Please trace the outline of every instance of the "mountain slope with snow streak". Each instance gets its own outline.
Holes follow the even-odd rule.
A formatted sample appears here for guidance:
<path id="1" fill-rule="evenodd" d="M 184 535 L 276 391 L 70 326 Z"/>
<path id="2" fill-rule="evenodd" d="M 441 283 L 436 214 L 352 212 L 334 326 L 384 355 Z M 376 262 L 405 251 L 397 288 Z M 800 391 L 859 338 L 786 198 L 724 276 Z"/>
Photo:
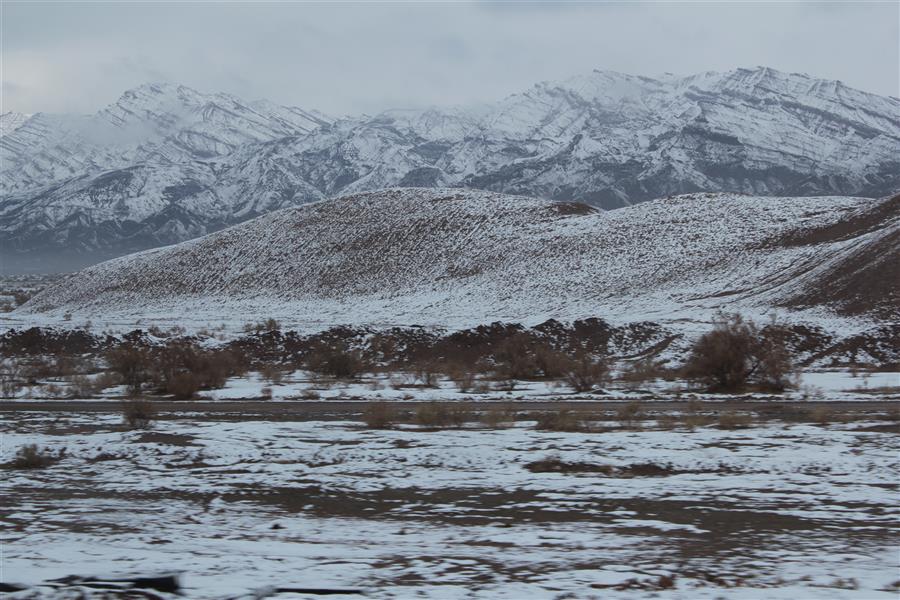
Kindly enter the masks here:
<path id="1" fill-rule="evenodd" d="M 854 319 L 870 322 L 888 317 L 837 297 L 810 303 L 809 296 L 821 279 L 870 246 L 875 247 L 900 229 L 897 201 L 846 197 L 779 198 L 718 194 L 695 194 L 652 201 L 614 211 L 602 211 L 581 203 L 565 203 L 472 190 L 407 188 L 360 194 L 278 211 L 202 238 L 122 257 L 87 269 L 48 288 L 14 313 L 19 316 L 40 314 L 52 319 L 69 312 L 78 319 L 193 319 L 253 321 L 265 316 L 312 326 L 381 324 L 432 325 L 466 327 L 498 320 L 537 323 L 549 318 L 565 320 L 597 316 L 616 321 L 708 319 L 720 310 L 761 314 L 775 311 L 807 320 Z M 869 223 L 849 230 L 840 223 Z M 887 259 L 898 259 L 896 244 Z"/>
<path id="2" fill-rule="evenodd" d="M 203 94 L 182 86 L 149 84 L 131 91 L 92 118 L 36 114 L 0 139 L 0 192 L 0 240 L 6 254 L 103 252 L 117 254 L 184 240 L 276 210 L 328 198 L 391 187 L 463 187 L 587 204 L 608 210 L 674 194 L 714 191 L 787 196 L 842 195 L 882 197 L 900 190 L 900 99 L 869 94 L 835 82 L 763 68 L 650 78 L 600 70 L 559 82 L 541 84 L 497 102 L 473 107 L 397 110 L 335 121 L 314 113 L 263 102 L 248 103 L 224 94 Z"/>

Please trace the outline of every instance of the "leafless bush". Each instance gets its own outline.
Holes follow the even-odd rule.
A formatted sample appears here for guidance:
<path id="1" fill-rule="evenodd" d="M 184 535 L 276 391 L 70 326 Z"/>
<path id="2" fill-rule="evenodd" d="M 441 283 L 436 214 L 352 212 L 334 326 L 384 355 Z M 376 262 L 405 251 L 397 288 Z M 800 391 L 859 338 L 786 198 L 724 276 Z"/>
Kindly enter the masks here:
<path id="1" fill-rule="evenodd" d="M 541 413 L 536 416 L 536 429 L 545 431 L 572 432 L 584 431 L 586 427 L 584 420 L 577 414 L 567 409 L 560 409 L 557 411 L 550 411 Z"/>
<path id="2" fill-rule="evenodd" d="M 629 388 L 636 388 L 643 384 L 662 378 L 667 374 L 663 362 L 649 357 L 628 364 L 618 378 Z"/>
<path id="3" fill-rule="evenodd" d="M 90 398 L 97 394 L 101 389 L 98 384 L 97 381 L 85 375 L 76 375 L 71 377 L 68 392 L 69 398 Z"/>
<path id="4" fill-rule="evenodd" d="M 9 468 L 18 469 L 40 469 L 45 468 L 64 458 L 65 454 L 65 447 L 55 453 L 46 448 L 41 448 L 34 444 L 28 444 L 19 448 L 15 456 L 7 465 Z"/>
<path id="5" fill-rule="evenodd" d="M 509 407 L 492 407 L 482 413 L 480 419 L 484 426 L 495 429 L 509 427 L 515 422 L 515 410 Z"/>
<path id="6" fill-rule="evenodd" d="M 495 385 L 497 390 L 502 391 L 511 392 L 515 390 L 518 386 L 519 382 L 517 379 L 510 377 L 502 377 Z"/>
<path id="7" fill-rule="evenodd" d="M 600 359 L 595 359 L 585 353 L 567 362 L 565 370 L 565 378 L 567 383 L 575 392 L 587 392 L 592 390 L 607 379 L 609 371 L 608 366 L 604 360 Z"/>
<path id="8" fill-rule="evenodd" d="M 24 387 L 18 368 L 14 367 L 3 373 L 0 373 L 0 395 L 4 398 L 13 398 L 17 396 L 20 390 Z"/>
<path id="9" fill-rule="evenodd" d="M 533 350 L 530 336 L 523 333 L 518 333 L 507 338 L 500 343 L 494 353 L 496 364 L 496 376 L 500 379 L 505 380 L 526 379 L 536 376 L 537 368 L 535 363 Z"/>
<path id="10" fill-rule="evenodd" d="M 273 391 L 271 387 L 263 387 L 260 391 L 260 395 L 261 399 L 266 400 L 271 400 L 273 396 Z"/>
<path id="11" fill-rule="evenodd" d="M 471 411 L 467 406 L 456 403 L 451 404 L 432 402 L 419 405 L 415 414 L 415 420 L 418 425 L 425 427 L 461 427 L 473 417 Z"/>
<path id="12" fill-rule="evenodd" d="M 155 407 L 150 401 L 143 399 L 133 399 L 123 403 L 123 421 L 130 429 L 149 429 L 152 425 L 157 415 Z"/>
<path id="13" fill-rule="evenodd" d="M 448 370 L 447 375 L 455 384 L 459 392 L 464 393 L 469 393 L 473 388 L 475 384 L 475 374 L 465 368 L 455 367 Z"/>
<path id="14" fill-rule="evenodd" d="M 719 414 L 717 426 L 720 429 L 728 429 L 726 430 L 747 428 L 751 426 L 752 422 L 752 415 L 745 413 L 739 413 L 731 411 L 729 412 L 723 412 Z"/>
<path id="15" fill-rule="evenodd" d="M 543 378 L 550 379 L 557 379 L 566 375 L 571 367 L 571 361 L 562 353 L 556 351 L 545 345 L 538 345 L 533 350 L 533 360 L 535 369 Z"/>
<path id="16" fill-rule="evenodd" d="M 315 400 L 319 400 L 321 396 L 315 389 L 307 388 L 300 392 L 300 399 L 310 401 Z"/>
<path id="17" fill-rule="evenodd" d="M 153 366 L 153 362 L 147 350 L 138 346 L 125 344 L 112 349 L 106 355 L 110 370 L 118 375 L 123 384 L 127 386 L 130 393 L 136 395 L 140 392 L 144 384 L 150 380 L 150 372 Z"/>
<path id="18" fill-rule="evenodd" d="M 751 382 L 769 390 L 782 391 L 790 384 L 793 371 L 790 355 L 785 344 L 784 329 L 775 324 L 769 325 L 763 333 L 752 321 L 743 319 L 740 315 L 720 315 L 714 324 L 713 330 L 700 337 L 695 344 L 685 365 L 684 372 L 685 377 L 703 384 L 711 391 L 726 392 L 741 391 Z"/>
<path id="19" fill-rule="evenodd" d="M 810 410 L 810 419 L 816 423 L 823 426 L 835 421 L 836 417 L 835 412 L 826 407 L 818 407 Z"/>
<path id="20" fill-rule="evenodd" d="M 392 427 L 396 418 L 395 410 L 386 402 L 373 402 L 368 404 L 363 414 L 363 419 L 367 427 L 371 429 L 387 429 Z"/>
<path id="21" fill-rule="evenodd" d="M 616 418 L 623 426 L 631 428 L 637 427 L 644 418 L 643 408 L 640 403 L 636 402 L 628 402 L 630 403 L 624 404 L 617 409 Z"/>
<path id="22" fill-rule="evenodd" d="M 269 318 L 264 321 L 244 324 L 243 331 L 248 334 L 257 334 L 271 332 L 276 332 L 280 330 L 280 324 L 275 318 Z"/>
<path id="23" fill-rule="evenodd" d="M 229 376 L 238 375 L 243 371 L 243 365 L 237 356 L 229 350 L 206 350 L 186 341 L 179 340 L 154 350 L 151 355 L 152 365 L 151 376 L 158 390 L 162 392 L 171 394 L 177 399 L 190 399 L 200 390 L 216 389 L 224 386 Z"/>
<path id="24" fill-rule="evenodd" d="M 424 361 L 417 364 L 415 371 L 416 379 L 423 387 L 432 388 L 438 387 L 438 385 L 440 378 L 439 366 L 433 361 Z"/>
<path id="25" fill-rule="evenodd" d="M 280 366 L 273 364 L 266 364 L 259 371 L 261 377 L 270 384 L 275 385 L 282 384 L 284 376 L 284 371 Z"/>
<path id="26" fill-rule="evenodd" d="M 307 360 L 307 368 L 313 372 L 337 379 L 355 379 L 364 371 L 365 365 L 361 353 L 357 350 L 346 348 L 331 348 L 322 346 L 313 350 Z"/>

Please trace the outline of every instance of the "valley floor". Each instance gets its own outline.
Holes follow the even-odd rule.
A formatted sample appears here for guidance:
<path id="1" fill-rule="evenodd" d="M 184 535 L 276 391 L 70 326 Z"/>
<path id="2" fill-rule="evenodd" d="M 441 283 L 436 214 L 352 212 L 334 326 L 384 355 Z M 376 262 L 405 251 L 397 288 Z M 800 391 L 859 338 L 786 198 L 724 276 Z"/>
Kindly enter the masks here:
<path id="1" fill-rule="evenodd" d="M 796 419 L 810 404 L 786 402 L 757 408 L 757 418 L 735 429 L 714 420 L 691 422 L 679 403 L 654 403 L 625 420 L 612 403 L 570 404 L 592 414 L 589 431 L 538 431 L 532 409 L 548 410 L 548 403 L 517 403 L 491 423 L 475 417 L 458 428 L 425 428 L 401 412 L 392 429 L 366 429 L 360 420 L 365 403 L 335 400 L 327 402 L 164 402 L 151 430 L 124 429 L 118 405 L 108 401 L 2 402 L 2 461 L 9 461 L 21 445 L 34 443 L 66 455 L 45 469 L 4 470 L 2 582 L 34 586 L 9 597 L 69 598 L 88 588 L 47 583 L 67 575 L 115 575 L 177 572 L 188 598 L 262 597 L 278 588 L 356 589 L 371 598 L 897 598 L 900 443 L 894 403 L 860 400 L 831 403 L 831 418 Z M 719 411 L 720 402 L 692 406 L 694 417 Z M 746 410 L 753 404 L 737 402 L 729 409 Z M 396 403 L 414 412 L 422 404 Z"/>

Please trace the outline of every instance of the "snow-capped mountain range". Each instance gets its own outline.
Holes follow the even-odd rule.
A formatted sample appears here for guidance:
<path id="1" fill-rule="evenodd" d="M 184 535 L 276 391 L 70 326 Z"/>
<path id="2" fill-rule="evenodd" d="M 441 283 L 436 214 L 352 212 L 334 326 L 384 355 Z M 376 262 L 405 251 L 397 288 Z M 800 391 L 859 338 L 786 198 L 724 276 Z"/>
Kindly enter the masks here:
<path id="1" fill-rule="evenodd" d="M 690 76 L 649 78 L 599 71 L 556 83 L 544 83 L 500 101 L 480 106 L 387 111 L 377 115 L 337 119 L 315 112 L 263 102 L 246 102 L 225 94 L 203 94 L 178 85 L 145 85 L 125 93 L 117 102 L 92 116 L 3 114 L 0 120 L 0 247 L 5 255 L 28 252 L 122 252 L 181 241 L 278 209 L 331 197 L 395 186 L 468 187 L 562 201 L 578 201 L 609 210 L 668 195 L 698 191 L 724 191 L 763 195 L 809 196 L 829 194 L 880 197 L 900 189 L 900 99 L 869 94 L 834 82 L 758 68 Z"/>

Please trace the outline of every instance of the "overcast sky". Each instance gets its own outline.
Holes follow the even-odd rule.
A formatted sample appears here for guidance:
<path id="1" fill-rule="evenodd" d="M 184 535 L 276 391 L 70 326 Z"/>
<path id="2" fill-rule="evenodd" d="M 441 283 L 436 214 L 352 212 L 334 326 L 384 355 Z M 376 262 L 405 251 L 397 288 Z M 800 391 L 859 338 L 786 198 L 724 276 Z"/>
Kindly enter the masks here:
<path id="1" fill-rule="evenodd" d="M 2 1 L 2 110 L 92 112 L 115 100 L 124 90 L 149 81 L 178 82 L 206 91 L 228 91 L 250 100 L 264 98 L 338 115 L 372 112 L 387 108 L 470 103 L 497 99 L 541 81 L 561 79 L 597 68 L 647 75 L 669 72 L 680 74 L 763 65 L 845 82 L 855 88 L 900 97 L 900 2 L 836 3 L 574 3 L 570 4 L 346 3 L 43 3 Z"/>

